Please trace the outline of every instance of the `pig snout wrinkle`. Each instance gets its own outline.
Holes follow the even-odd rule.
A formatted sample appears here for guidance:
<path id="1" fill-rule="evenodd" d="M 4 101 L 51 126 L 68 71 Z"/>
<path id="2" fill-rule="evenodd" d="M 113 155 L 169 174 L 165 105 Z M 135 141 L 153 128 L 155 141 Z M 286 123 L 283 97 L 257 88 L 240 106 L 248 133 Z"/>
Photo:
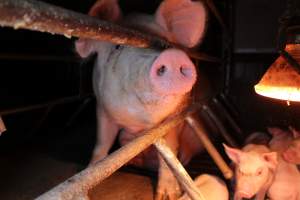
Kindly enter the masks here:
<path id="1" fill-rule="evenodd" d="M 191 90 L 196 80 L 196 70 L 194 65 L 187 55 L 183 51 L 176 49 L 169 49 L 162 52 L 156 59 L 151 66 L 150 75 L 151 82 L 154 87 L 156 91 L 166 94 L 185 94 Z"/>

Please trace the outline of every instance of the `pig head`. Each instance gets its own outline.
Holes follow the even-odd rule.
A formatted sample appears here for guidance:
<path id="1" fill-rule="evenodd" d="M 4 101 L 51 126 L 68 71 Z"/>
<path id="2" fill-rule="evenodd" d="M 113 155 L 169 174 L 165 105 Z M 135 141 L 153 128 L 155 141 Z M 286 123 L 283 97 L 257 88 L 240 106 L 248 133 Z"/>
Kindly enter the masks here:
<path id="1" fill-rule="evenodd" d="M 224 144 L 226 155 L 232 160 L 235 165 L 235 173 L 236 185 L 235 189 L 234 200 L 239 200 L 243 198 L 251 198 L 256 195 L 256 200 L 263 200 L 268 190 L 272 183 L 274 178 L 277 165 L 277 152 L 272 152 L 264 145 L 247 144 L 242 150 L 234 148 L 229 147 Z"/>
<path id="2" fill-rule="evenodd" d="M 181 111 L 188 104 L 190 92 L 197 78 L 195 66 L 186 53 L 179 49 L 172 48 L 161 51 L 149 49 L 142 49 L 126 46 L 115 45 L 108 42 L 79 39 L 76 43 L 76 49 L 81 57 L 87 57 L 94 53 L 98 53 L 93 74 L 93 86 L 97 101 L 97 140 L 91 162 L 93 163 L 106 157 L 119 132 L 121 132 L 121 145 L 138 136 L 139 132 L 152 127 L 174 114 Z M 202 3 L 189 0 L 166 0 L 161 3 L 154 16 L 139 15 L 132 17 L 123 17 L 120 9 L 117 0 L 98 0 L 90 10 L 89 15 L 120 24 L 125 24 L 142 29 L 165 38 L 172 42 L 188 47 L 194 47 L 199 43 L 205 31 L 206 13 Z M 162 199 L 165 195 L 170 199 L 176 199 L 180 192 L 179 186 L 174 177 L 162 159 L 158 155 L 159 165 L 159 179 L 157 189 L 157 199 Z M 191 135 L 190 131 L 184 131 L 186 126 L 182 124 L 166 135 L 165 139 L 176 155 L 180 149 L 180 134 L 187 133 L 186 137 Z M 185 138 L 185 142 L 190 140 Z"/>
<path id="3" fill-rule="evenodd" d="M 300 132 L 295 129 L 292 127 L 290 127 L 290 131 L 292 132 L 292 140 L 285 151 L 284 150 L 282 157 L 283 155 L 284 160 L 290 163 L 297 164 L 295 165 L 300 165 Z"/>

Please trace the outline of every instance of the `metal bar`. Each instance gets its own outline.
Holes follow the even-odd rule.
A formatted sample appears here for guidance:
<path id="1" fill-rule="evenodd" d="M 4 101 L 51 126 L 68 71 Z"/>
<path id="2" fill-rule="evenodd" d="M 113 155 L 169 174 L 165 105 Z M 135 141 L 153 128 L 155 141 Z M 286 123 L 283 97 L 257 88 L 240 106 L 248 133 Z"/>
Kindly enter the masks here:
<path id="1" fill-rule="evenodd" d="M 198 136 L 205 148 L 223 174 L 226 179 L 231 179 L 233 175 L 233 173 L 232 171 L 223 159 L 217 150 L 213 145 L 207 135 L 205 134 L 204 129 L 200 123 L 192 116 L 190 115 L 191 116 L 187 116 L 185 120 L 188 122 L 188 123 L 193 129 Z"/>
<path id="2" fill-rule="evenodd" d="M 77 37 L 111 42 L 116 44 L 120 44 L 143 48 L 165 49 L 171 46 L 182 49 L 188 53 L 191 57 L 202 60 L 212 62 L 221 62 L 221 59 L 205 54 L 206 53 L 192 51 L 179 45 L 173 44 L 157 36 L 124 27 L 86 15 L 72 11 L 63 8 L 38 1 L 30 0 L 0 0 L 0 26 L 5 26 L 12 27 L 16 29 L 22 28 L 37 31 L 63 35 L 68 38 Z"/>
<path id="3" fill-rule="evenodd" d="M 168 166 L 172 171 L 174 175 L 183 188 L 184 190 L 189 196 L 192 200 L 206 200 L 197 187 L 194 183 L 193 181 L 180 162 L 169 147 L 167 146 L 166 142 L 163 138 L 159 138 L 154 144 L 154 145 L 167 164 Z"/>
<path id="4" fill-rule="evenodd" d="M 239 145 L 237 143 L 230 135 L 227 131 L 225 127 L 224 127 L 222 123 L 219 119 L 207 105 L 203 105 L 202 107 L 205 112 L 207 112 L 207 113 L 209 116 L 214 122 L 218 128 L 220 132 L 228 144 L 229 144 L 234 147 L 238 147 Z"/>
<path id="5" fill-rule="evenodd" d="M 235 120 L 230 114 L 227 110 L 217 98 L 213 98 L 213 101 L 217 106 L 222 113 L 223 114 L 224 114 L 227 119 L 236 132 L 240 134 L 242 137 L 243 133 L 241 129 Z"/>
<path id="6" fill-rule="evenodd" d="M 225 106 L 228 110 L 229 108 L 230 113 L 236 117 L 239 117 L 239 114 L 237 110 L 234 106 L 233 104 L 227 96 L 228 95 L 226 95 L 223 93 L 220 94 L 221 102 L 224 103 Z"/>
<path id="7" fill-rule="evenodd" d="M 182 122 L 185 116 L 179 115 L 170 120 L 167 121 L 159 126 L 147 131 L 143 132 L 141 136 L 127 144 L 111 154 L 103 160 L 94 164 L 55 187 L 51 190 L 38 197 L 37 200 L 70 200 L 77 199 L 78 196 L 85 198 L 89 189 L 93 188 L 103 180 L 108 177 L 126 163 L 152 144 L 158 139 L 164 136 L 169 130 L 173 128 L 181 122 Z"/>
<path id="8" fill-rule="evenodd" d="M 5 125 L 3 121 L 1 115 L 0 118 L 0 135 L 5 131 L 7 130 Z"/>
<path id="9" fill-rule="evenodd" d="M 61 104 L 69 103 L 77 101 L 87 97 L 74 96 L 72 97 L 67 97 L 51 101 L 44 103 L 32 105 L 16 108 L 4 110 L 0 111 L 0 115 L 7 115 L 12 114 L 29 111 L 46 107 L 51 106 L 53 106 Z"/>

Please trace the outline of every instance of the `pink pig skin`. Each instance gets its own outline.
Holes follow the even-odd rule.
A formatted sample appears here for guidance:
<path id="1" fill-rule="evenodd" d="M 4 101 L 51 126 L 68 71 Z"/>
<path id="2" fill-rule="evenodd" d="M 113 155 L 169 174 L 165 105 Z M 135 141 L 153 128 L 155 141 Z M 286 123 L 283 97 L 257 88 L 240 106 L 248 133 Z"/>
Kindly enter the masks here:
<path id="1" fill-rule="evenodd" d="M 195 178 L 194 182 L 205 199 L 206 200 L 228 200 L 229 198 L 229 193 L 227 188 L 226 185 L 223 180 L 215 176 L 214 176 L 207 174 L 203 174 Z M 178 199 L 180 200 L 190 200 L 189 196 L 186 194 L 183 195 L 183 196 Z"/>
<path id="2" fill-rule="evenodd" d="M 91 163 L 96 162 L 106 157 L 120 130 L 121 130 L 120 139 L 121 144 L 125 144 L 139 135 L 140 132 L 161 122 L 170 116 L 182 110 L 190 100 L 190 92 L 196 80 L 196 70 L 194 64 L 184 52 L 178 49 L 168 49 L 161 52 L 150 49 L 141 49 L 85 39 L 79 39 L 76 43 L 76 49 L 80 56 L 86 57 L 96 52 L 98 56 L 94 67 L 93 80 L 93 85 L 97 100 L 97 106 L 98 136 Z M 123 18 L 117 0 L 101 0 L 96 2 L 90 10 L 89 15 L 114 22 L 130 25 L 163 37 L 187 47 L 192 47 L 198 44 L 204 33 L 206 18 L 206 13 L 202 3 L 189 0 L 165 0 L 159 7 L 154 16 L 139 15 L 134 17 Z M 170 200 L 177 199 L 181 191 L 176 179 L 160 156 L 152 149 L 148 149 L 131 162 L 136 165 L 151 168 L 159 167 L 159 176 L 156 199 L 170 198 Z M 165 136 L 166 141 L 175 154 L 179 154 L 181 159 L 186 162 L 201 148 L 200 144 L 196 142 L 192 132 L 186 124 L 181 124 Z M 187 145 L 191 148 L 182 148 Z"/>
<path id="3" fill-rule="evenodd" d="M 235 189 L 234 200 L 240 200 L 243 198 L 253 198 L 256 194 L 256 200 L 264 200 L 265 196 L 269 190 L 273 182 L 277 165 L 277 152 L 271 152 L 267 146 L 263 145 L 248 144 L 240 150 L 239 149 L 231 148 L 225 145 L 224 145 L 226 153 L 233 162 L 235 166 L 235 173 L 236 185 Z"/>
<path id="4" fill-rule="evenodd" d="M 274 182 L 272 184 L 269 190 L 269 197 L 273 200 L 300 200 L 300 174 L 295 164 L 289 163 L 283 159 L 282 154 L 289 146 L 293 138 L 292 134 L 288 131 L 284 131 L 278 128 L 268 128 L 269 132 L 273 135 L 273 137 L 269 144 L 270 148 L 278 153 L 278 159 L 279 161 L 275 176 Z"/>
<path id="5" fill-rule="evenodd" d="M 300 165 L 300 132 L 295 129 L 291 127 L 290 128 L 291 133 L 292 131 L 293 138 L 287 149 L 284 151 L 282 157 L 283 155 L 284 160 L 286 160 L 288 162 L 295 164 Z M 299 169 L 299 166 L 298 167 Z"/>

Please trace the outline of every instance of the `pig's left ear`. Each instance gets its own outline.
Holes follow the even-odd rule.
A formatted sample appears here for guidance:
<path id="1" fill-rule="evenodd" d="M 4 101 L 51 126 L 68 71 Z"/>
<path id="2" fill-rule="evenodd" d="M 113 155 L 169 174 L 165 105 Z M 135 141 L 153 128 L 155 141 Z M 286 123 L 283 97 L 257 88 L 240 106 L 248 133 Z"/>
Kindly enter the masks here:
<path id="1" fill-rule="evenodd" d="M 118 0 L 98 0 L 90 9 L 88 14 L 91 16 L 99 18 L 105 20 L 115 22 L 119 21 L 122 17 L 122 13 L 118 3 Z"/>
<path id="2" fill-rule="evenodd" d="M 275 170 L 277 168 L 278 162 L 278 157 L 277 152 L 272 152 L 268 153 L 265 153 L 262 155 L 264 160 L 267 162 L 269 168 L 273 170 Z"/>
<path id="3" fill-rule="evenodd" d="M 156 12 L 155 18 L 157 23 L 163 28 L 168 38 L 171 42 L 178 43 L 186 47 L 190 48 L 195 46 L 199 43 L 205 32 L 207 16 L 207 12 L 202 2 L 197 1 L 185 0 L 164 0 L 161 4 Z"/>
<path id="4" fill-rule="evenodd" d="M 294 127 L 290 126 L 289 125 L 289 129 L 292 133 L 294 138 L 296 138 L 300 137 L 300 132 L 295 129 Z"/>
<path id="5" fill-rule="evenodd" d="M 241 150 L 234 148 L 232 148 L 224 144 L 223 144 L 225 151 L 228 156 L 233 162 L 237 164 L 238 163 L 240 162 L 240 157 L 241 157 L 243 152 Z"/>

